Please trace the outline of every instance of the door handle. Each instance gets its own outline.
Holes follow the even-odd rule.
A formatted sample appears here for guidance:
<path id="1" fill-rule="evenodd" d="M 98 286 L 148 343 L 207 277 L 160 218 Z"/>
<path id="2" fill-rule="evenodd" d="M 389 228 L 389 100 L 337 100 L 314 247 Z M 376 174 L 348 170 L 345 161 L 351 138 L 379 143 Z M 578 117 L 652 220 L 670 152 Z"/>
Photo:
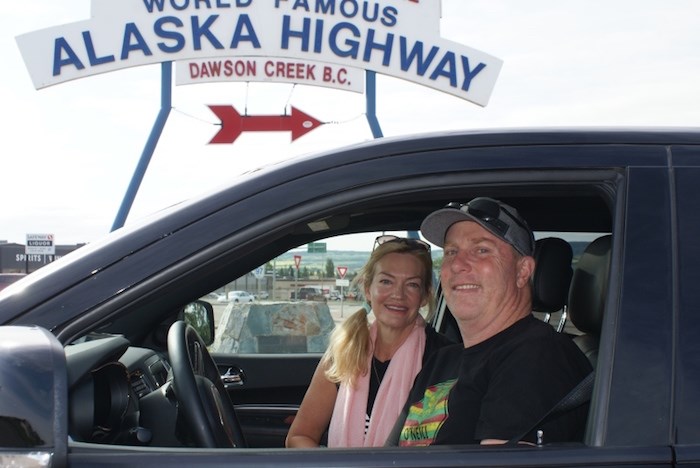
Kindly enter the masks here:
<path id="1" fill-rule="evenodd" d="M 245 374 L 243 370 L 237 367 L 229 367 L 224 374 L 221 375 L 221 379 L 226 389 L 230 388 L 244 385 L 245 378 Z"/>

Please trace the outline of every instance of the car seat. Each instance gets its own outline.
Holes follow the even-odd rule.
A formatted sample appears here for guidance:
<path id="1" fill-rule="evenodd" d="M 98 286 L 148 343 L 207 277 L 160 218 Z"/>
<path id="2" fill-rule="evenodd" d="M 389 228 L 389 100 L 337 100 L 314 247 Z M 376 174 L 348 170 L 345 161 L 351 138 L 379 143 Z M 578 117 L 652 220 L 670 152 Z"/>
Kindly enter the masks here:
<path id="1" fill-rule="evenodd" d="M 566 320 L 566 313 L 564 309 L 567 302 L 570 284 L 573 273 L 572 265 L 573 251 L 571 245 L 563 239 L 554 237 L 548 237 L 536 240 L 534 256 L 536 263 L 535 271 L 533 277 L 533 290 L 532 307 L 534 312 L 544 313 L 544 322 L 549 322 L 552 314 L 562 310 L 561 320 L 557 328 L 560 332 Z"/>
<path id="2" fill-rule="evenodd" d="M 588 245 L 582 254 L 578 262 L 572 278 L 568 301 L 568 312 L 571 321 L 582 334 L 573 338 L 574 341 L 585 354 L 595 369 L 597 361 L 599 340 L 601 329 L 609 276 L 611 243 L 612 235 L 605 235 L 595 240 Z"/>
<path id="3" fill-rule="evenodd" d="M 532 278 L 533 304 L 533 311 L 545 313 L 550 315 L 563 309 L 568 297 L 570 282 L 573 274 L 572 265 L 573 252 L 569 243 L 560 238 L 548 237 L 536 241 L 534 256 L 536 263 L 535 271 Z M 441 332 L 453 341 L 462 342 L 462 341 L 456 320 L 445 304 L 445 312 L 442 325 Z"/>

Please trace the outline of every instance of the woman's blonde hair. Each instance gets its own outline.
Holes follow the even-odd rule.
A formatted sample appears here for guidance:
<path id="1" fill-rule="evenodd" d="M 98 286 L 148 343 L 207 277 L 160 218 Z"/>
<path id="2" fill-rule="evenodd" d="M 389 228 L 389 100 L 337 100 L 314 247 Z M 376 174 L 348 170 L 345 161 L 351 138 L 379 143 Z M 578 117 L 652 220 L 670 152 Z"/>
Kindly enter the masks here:
<path id="1" fill-rule="evenodd" d="M 334 329 L 331 335 L 328 347 L 322 358 L 325 368 L 325 375 L 331 382 L 338 383 L 345 382 L 353 386 L 358 376 L 363 375 L 368 371 L 367 364 L 368 354 L 372 352 L 369 331 L 368 310 L 361 308 Z M 423 268 L 422 278 L 423 282 L 423 294 L 427 301 L 428 309 L 428 321 L 434 312 L 432 259 L 429 249 L 411 239 L 398 238 L 379 245 L 374 249 L 368 261 L 362 268 L 353 283 L 364 292 L 371 284 L 374 278 L 377 263 L 386 255 L 390 253 L 401 253 L 413 255 L 420 261 Z"/>

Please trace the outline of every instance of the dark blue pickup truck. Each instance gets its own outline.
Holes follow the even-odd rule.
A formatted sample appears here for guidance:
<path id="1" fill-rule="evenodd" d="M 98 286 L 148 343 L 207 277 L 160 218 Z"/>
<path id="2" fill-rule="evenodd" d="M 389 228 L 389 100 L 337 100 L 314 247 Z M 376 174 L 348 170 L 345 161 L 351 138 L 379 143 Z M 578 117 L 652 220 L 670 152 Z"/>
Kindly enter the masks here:
<path id="1" fill-rule="evenodd" d="M 180 204 L 118 230 L 27 276 L 0 293 L 0 466 L 365 466 L 369 467 L 476 466 L 522 467 L 543 466 L 700 466 L 700 132 L 691 129 L 639 129 L 517 130 L 452 133 L 384 139 L 278 164 L 242 176 L 229 187 Z M 289 290 L 280 290 L 274 272 L 291 265 L 277 265 L 281 256 L 313 242 L 327 242 L 330 256 L 333 241 L 390 232 L 416 232 L 426 214 L 453 201 L 466 201 L 476 196 L 491 196 L 516 207 L 541 239 L 557 238 L 574 247 L 569 261 L 536 286 L 555 299 L 537 304 L 533 313 L 573 339 L 585 351 L 595 368 L 584 440 L 570 443 L 546 443 L 536 446 L 441 446 L 421 448 L 284 449 L 284 438 L 321 355 L 310 350 L 327 338 L 314 320 L 319 310 L 339 320 L 348 315 L 345 302 L 296 302 L 289 310 Z M 272 291 L 270 300 L 249 304 L 214 304 L 200 299 L 233 283 L 240 289 Z M 454 335 L 454 322 L 443 304 L 434 325 L 445 333 Z M 203 381 L 214 391 L 216 406 L 200 392 Z M 266 264 L 268 276 L 256 279 L 249 273 Z M 192 362 L 193 349 L 205 356 Z M 245 281 L 267 281 L 265 288 Z M 543 256 L 537 272 L 548 264 Z"/>

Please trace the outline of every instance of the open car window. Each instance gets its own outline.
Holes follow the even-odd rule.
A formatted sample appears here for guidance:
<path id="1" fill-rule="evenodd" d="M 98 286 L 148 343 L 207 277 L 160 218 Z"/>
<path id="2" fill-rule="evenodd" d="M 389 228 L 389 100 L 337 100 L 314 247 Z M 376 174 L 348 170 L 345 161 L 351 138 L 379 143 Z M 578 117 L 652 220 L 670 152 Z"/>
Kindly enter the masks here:
<path id="1" fill-rule="evenodd" d="M 325 238 L 292 249 L 270 260 L 260 267 L 204 296 L 202 300 L 211 301 L 214 311 L 216 338 L 209 348 L 211 352 L 220 353 L 268 354 L 287 353 L 294 354 L 323 353 L 327 347 L 329 335 L 336 326 L 360 309 L 367 311 L 372 321 L 372 309 L 366 304 L 362 287 L 355 281 L 360 270 L 368 259 L 378 236 L 389 234 L 402 237 L 418 235 L 408 231 L 373 231 Z M 242 289 L 250 291 L 251 301 L 242 301 L 233 292 Z M 430 318 L 427 305 L 420 310 L 424 318 Z M 442 254 L 439 249 L 432 254 L 436 263 Z M 440 272 L 435 271 L 436 282 Z"/>
<path id="2" fill-rule="evenodd" d="M 362 288 L 354 281 L 360 269 L 368 259 L 375 240 L 379 235 L 420 236 L 416 231 L 373 231 L 325 238 L 289 250 L 250 272 L 205 295 L 202 299 L 211 303 L 214 311 L 215 340 L 209 347 L 210 352 L 228 354 L 290 354 L 323 353 L 327 347 L 329 335 L 336 326 L 359 309 L 367 310 L 372 321 L 371 309 L 365 302 Z M 564 240 L 572 247 L 571 269 L 575 268 L 581 253 L 590 242 L 607 233 L 595 232 L 561 232 L 539 231 L 535 233 L 536 239 L 557 238 Z M 551 325 L 560 332 L 576 335 L 581 333 L 569 319 L 565 305 L 557 310 L 532 310 L 535 316 Z M 436 286 L 436 304 L 442 305 L 435 317 L 430 317 L 427 306 L 420 310 L 423 316 L 431 321 L 435 327 L 459 341 L 458 333 L 444 316 L 448 312 L 441 298 L 441 289 Z M 442 249 L 433 245 L 431 250 L 434 270 L 434 284 L 439 285 Z"/>

